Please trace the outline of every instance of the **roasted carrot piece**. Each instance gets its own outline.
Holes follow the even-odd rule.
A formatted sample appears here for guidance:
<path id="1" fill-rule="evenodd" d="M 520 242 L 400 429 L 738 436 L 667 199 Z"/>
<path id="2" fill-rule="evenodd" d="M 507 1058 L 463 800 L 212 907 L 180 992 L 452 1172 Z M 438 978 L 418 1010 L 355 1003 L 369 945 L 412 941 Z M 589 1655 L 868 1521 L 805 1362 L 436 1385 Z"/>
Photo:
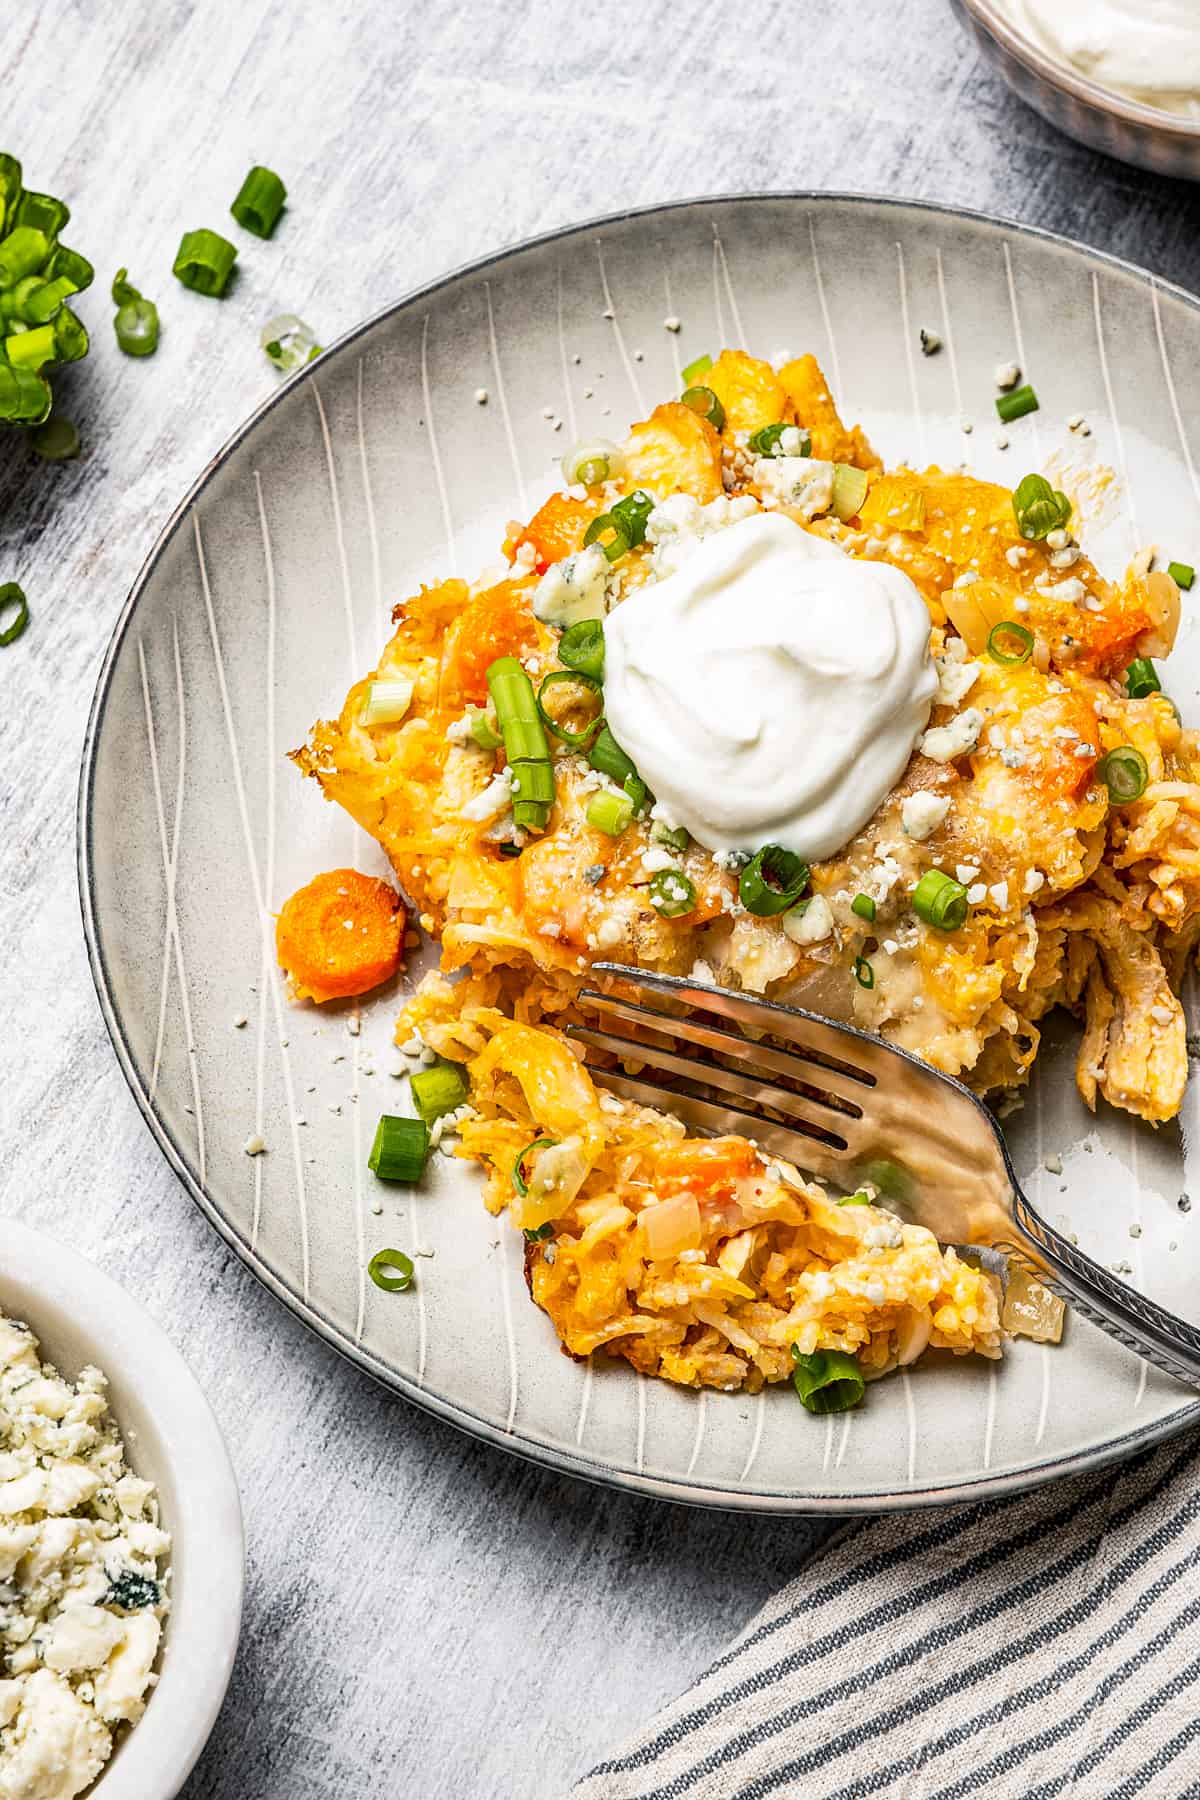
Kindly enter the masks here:
<path id="1" fill-rule="evenodd" d="M 387 882 L 348 868 L 324 872 L 289 897 L 278 915 L 276 937 L 278 961 L 290 977 L 297 996 L 320 1002 L 364 993 L 390 978 L 397 971 L 406 916 L 399 895 Z"/>
<path id="2" fill-rule="evenodd" d="M 736 1135 L 706 1140 L 689 1140 L 665 1150 L 658 1158 L 654 1181 L 655 1190 L 663 1199 L 685 1189 L 709 1198 L 727 1197 L 732 1194 L 738 1181 L 753 1173 L 758 1166 L 757 1152 L 747 1139 Z"/>
<path id="3" fill-rule="evenodd" d="M 537 637 L 527 589 L 506 580 L 476 596 L 463 610 L 446 636 L 443 666 L 442 699 L 447 706 L 470 700 L 483 704 L 487 699 L 486 671 L 492 662 L 505 655 L 521 656 L 536 647 Z"/>
<path id="4" fill-rule="evenodd" d="M 581 547 L 586 528 L 604 507 L 601 499 L 579 500 L 560 492 L 551 495 L 535 514 L 513 546 L 514 553 L 525 543 L 532 544 L 540 563 L 548 564 L 562 559 Z"/>

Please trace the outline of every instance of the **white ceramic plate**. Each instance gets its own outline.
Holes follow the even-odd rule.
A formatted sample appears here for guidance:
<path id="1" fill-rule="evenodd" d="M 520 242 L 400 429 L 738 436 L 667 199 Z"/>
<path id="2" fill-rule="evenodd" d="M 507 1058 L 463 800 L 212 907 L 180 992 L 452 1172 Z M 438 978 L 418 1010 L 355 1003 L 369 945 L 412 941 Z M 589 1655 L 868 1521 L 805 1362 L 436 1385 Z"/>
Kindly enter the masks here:
<path id="1" fill-rule="evenodd" d="M 358 329 L 254 415 L 183 502 L 134 588 L 102 670 L 85 756 L 79 816 L 85 925 L 101 1002 L 126 1076 L 164 1152 L 210 1220 L 278 1296 L 344 1352 L 413 1400 L 490 1440 L 574 1473 L 692 1502 L 776 1511 L 876 1509 L 1014 1489 L 1133 1450 L 1179 1428 L 1196 1411 L 1190 1396 L 1075 1318 L 1060 1350 L 1016 1345 L 1002 1367 L 934 1361 L 873 1388 L 862 1410 L 828 1423 L 804 1415 L 788 1387 L 754 1398 L 686 1393 L 599 1358 L 593 1370 L 568 1361 L 524 1290 L 520 1237 L 484 1213 L 473 1172 L 435 1157 L 427 1186 L 374 1214 L 366 1157 L 377 1116 L 402 1100 L 389 1047 L 398 994 L 373 996 L 353 1037 L 349 1014 L 288 1007 L 273 959 L 271 909 L 317 870 L 350 862 L 379 869 L 378 850 L 283 759 L 367 668 L 389 630 L 389 607 L 424 579 L 494 563 L 505 520 L 527 514 L 557 479 L 555 459 L 575 436 L 615 434 L 677 388 L 679 364 L 728 343 L 773 357 L 814 349 L 848 417 L 862 420 L 886 458 L 963 462 L 1011 484 L 1055 453 L 1111 465 L 1121 477 L 1088 544 L 1115 571 L 1143 541 L 1200 565 L 1200 500 L 1186 422 L 1200 416 L 1200 306 L 1186 294 L 1062 240 L 982 218 L 884 200 L 800 195 L 695 202 L 592 224 L 505 253 L 410 298 Z M 1181 1129 L 1152 1132 L 1111 1113 L 1093 1122 L 1076 1101 L 1066 1032 L 1010 1132 L 1017 1167 L 1048 1214 L 1172 1305 L 1190 1305 L 1197 1225 L 1176 1203 L 1189 1184 Z M 1009 429 L 1010 449 L 998 449 L 992 370 L 1013 356 L 1037 386 L 1043 410 Z M 386 1243 L 425 1253 L 407 1295 L 384 1295 L 364 1277 L 367 1258 Z M 1186 714 L 1200 719 L 1200 658 L 1188 616 L 1169 680 Z M 940 355 L 919 355 L 921 326 L 943 336 Z M 1065 428 L 1078 412 L 1092 425 L 1085 441 Z M 243 1145 L 259 1131 L 270 1148 L 252 1159 Z"/>
<path id="2" fill-rule="evenodd" d="M 218 1425 L 190 1369 L 164 1333 L 122 1288 L 68 1246 L 10 1219 L 0 1220 L 0 1312 L 28 1324 L 39 1340 L 43 1356 L 71 1380 L 91 1363 L 109 1378 L 108 1397 L 134 1471 L 158 1487 L 164 1528 L 171 1533 L 172 1606 L 164 1627 L 158 1679 L 141 1722 L 122 1737 L 108 1766 L 88 1793 L 91 1800 L 170 1800 L 181 1788 L 207 1740 L 228 1687 L 239 1636 L 244 1580 L 244 1536 L 236 1481 Z"/>

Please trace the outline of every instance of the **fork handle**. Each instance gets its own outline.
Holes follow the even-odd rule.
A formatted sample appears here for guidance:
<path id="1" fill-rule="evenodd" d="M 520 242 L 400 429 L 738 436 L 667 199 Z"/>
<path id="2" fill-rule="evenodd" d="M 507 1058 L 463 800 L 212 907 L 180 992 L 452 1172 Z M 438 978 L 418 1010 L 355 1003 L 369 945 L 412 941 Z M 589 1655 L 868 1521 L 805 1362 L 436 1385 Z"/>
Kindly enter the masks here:
<path id="1" fill-rule="evenodd" d="M 1040 1278 L 1112 1337 L 1185 1384 L 1200 1388 L 1200 1331 L 1112 1275 L 1042 1219 L 1018 1188 L 1014 1193 L 1012 1212 L 1024 1249 L 1032 1253 Z"/>

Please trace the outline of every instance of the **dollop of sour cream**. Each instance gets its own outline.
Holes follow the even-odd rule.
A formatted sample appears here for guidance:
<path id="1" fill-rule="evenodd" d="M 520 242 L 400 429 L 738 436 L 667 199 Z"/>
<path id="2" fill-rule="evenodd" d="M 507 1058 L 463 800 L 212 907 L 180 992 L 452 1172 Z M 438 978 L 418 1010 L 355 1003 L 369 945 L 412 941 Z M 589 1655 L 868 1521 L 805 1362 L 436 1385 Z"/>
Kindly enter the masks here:
<path id="1" fill-rule="evenodd" d="M 679 570 L 634 592 L 606 618 L 605 709 L 612 731 L 655 793 L 663 812 L 711 851 L 756 850 L 766 843 L 778 843 L 812 861 L 832 855 L 854 837 L 898 780 L 927 721 L 938 682 L 929 651 L 930 617 L 910 577 L 888 563 L 855 560 L 782 514 L 764 512 L 705 538 Z"/>
<path id="2" fill-rule="evenodd" d="M 1006 0 L 1013 22 L 1049 55 L 1102 86 L 1162 110 L 1200 117 L 1200 7 L 1195 0 Z"/>

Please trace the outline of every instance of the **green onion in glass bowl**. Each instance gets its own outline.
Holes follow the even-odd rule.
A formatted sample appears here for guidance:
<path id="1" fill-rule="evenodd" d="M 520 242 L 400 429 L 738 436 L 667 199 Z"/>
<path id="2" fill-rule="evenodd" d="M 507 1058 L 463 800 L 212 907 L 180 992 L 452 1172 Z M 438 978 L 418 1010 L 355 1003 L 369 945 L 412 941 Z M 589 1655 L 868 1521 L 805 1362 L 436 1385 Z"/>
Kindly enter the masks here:
<path id="1" fill-rule="evenodd" d="M 48 419 L 54 399 L 47 371 L 57 364 L 80 360 L 90 347 L 87 331 L 64 301 L 89 286 L 94 273 L 88 260 L 60 243 L 59 235 L 70 219 L 69 207 L 56 197 L 24 189 L 21 165 L 13 155 L 0 152 L 0 425 L 40 426 Z"/>
<path id="2" fill-rule="evenodd" d="M 620 476 L 624 468 L 624 457 L 617 445 L 606 439 L 594 439 L 577 443 L 562 457 L 560 465 L 567 486 L 580 484 L 589 488 Z"/>

